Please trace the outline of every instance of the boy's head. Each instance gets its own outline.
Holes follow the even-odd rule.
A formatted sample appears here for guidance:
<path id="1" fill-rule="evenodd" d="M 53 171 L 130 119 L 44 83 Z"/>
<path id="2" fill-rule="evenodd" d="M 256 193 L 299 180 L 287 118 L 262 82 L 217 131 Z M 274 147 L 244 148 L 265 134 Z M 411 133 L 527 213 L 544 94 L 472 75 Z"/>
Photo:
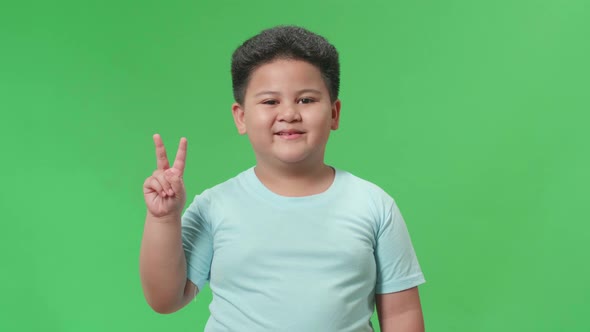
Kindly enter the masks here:
<path id="1" fill-rule="evenodd" d="M 335 102 L 338 98 L 340 78 L 339 60 L 336 48 L 321 36 L 300 27 L 292 26 L 278 26 L 264 31 L 244 42 L 233 54 L 231 68 L 234 99 L 238 103 L 243 105 L 247 87 L 253 71 L 262 65 L 280 59 L 302 60 L 311 64 L 318 68 L 329 92 L 331 101 Z"/>

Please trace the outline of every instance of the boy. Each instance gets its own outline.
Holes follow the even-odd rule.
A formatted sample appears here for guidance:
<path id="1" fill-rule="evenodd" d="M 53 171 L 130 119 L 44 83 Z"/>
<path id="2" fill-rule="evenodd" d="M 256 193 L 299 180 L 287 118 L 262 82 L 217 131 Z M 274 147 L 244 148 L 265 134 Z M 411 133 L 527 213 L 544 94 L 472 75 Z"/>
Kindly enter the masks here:
<path id="1" fill-rule="evenodd" d="M 174 164 L 170 168 L 161 138 L 154 134 L 158 169 L 144 182 L 144 195 L 148 210 L 140 256 L 140 273 L 145 296 L 151 307 L 159 313 L 171 313 L 185 306 L 208 281 L 213 294 L 206 331 L 372 331 L 370 319 L 376 303 L 381 331 L 423 331 L 424 327 L 417 286 L 424 282 L 404 221 L 393 199 L 377 186 L 324 163 L 324 153 L 330 131 L 338 128 L 341 104 L 338 99 L 339 65 L 337 50 L 322 37 L 300 27 L 282 26 L 266 30 L 248 40 L 235 51 L 232 58 L 232 74 L 235 102 L 231 108 L 238 133 L 248 135 L 256 157 L 256 165 L 233 178 L 198 195 L 184 213 L 185 191 L 182 178 L 187 150 L 187 139 L 181 139 Z"/>

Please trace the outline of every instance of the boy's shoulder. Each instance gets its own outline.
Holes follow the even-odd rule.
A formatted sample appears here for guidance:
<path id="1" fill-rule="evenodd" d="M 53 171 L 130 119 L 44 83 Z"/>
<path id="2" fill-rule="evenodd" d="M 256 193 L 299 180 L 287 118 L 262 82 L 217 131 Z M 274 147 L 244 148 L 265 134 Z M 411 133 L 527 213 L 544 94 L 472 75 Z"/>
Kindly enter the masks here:
<path id="1" fill-rule="evenodd" d="M 247 184 L 245 183 L 249 173 L 253 171 L 253 166 L 224 181 L 205 189 L 200 193 L 195 195 L 191 204 L 189 204 L 188 210 L 198 210 L 202 213 L 206 213 L 211 208 L 217 206 L 224 206 L 228 198 L 241 200 L 240 199 L 244 194 L 244 188 Z"/>
<path id="2" fill-rule="evenodd" d="M 337 169 L 337 173 L 341 173 L 344 180 L 351 185 L 355 186 L 376 194 L 387 194 L 385 190 L 380 186 L 373 182 L 363 177 L 357 175 L 349 171 Z"/>
<path id="3" fill-rule="evenodd" d="M 204 190 L 201 195 L 208 195 L 229 194 L 233 193 L 243 187 L 247 185 L 246 183 L 250 181 L 249 179 L 254 173 L 253 171 L 254 167 L 249 167 L 251 168 L 246 169 L 227 179 Z"/>

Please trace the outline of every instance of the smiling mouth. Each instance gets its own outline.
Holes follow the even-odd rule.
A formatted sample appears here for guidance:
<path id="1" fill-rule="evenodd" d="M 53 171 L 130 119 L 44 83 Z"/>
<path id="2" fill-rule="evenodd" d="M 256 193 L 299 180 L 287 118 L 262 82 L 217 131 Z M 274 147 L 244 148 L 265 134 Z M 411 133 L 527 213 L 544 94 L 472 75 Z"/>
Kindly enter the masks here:
<path id="1" fill-rule="evenodd" d="M 275 135 L 283 136 L 296 135 L 300 135 L 304 133 L 302 132 L 280 132 Z"/>
<path id="2" fill-rule="evenodd" d="M 281 130 L 277 132 L 275 132 L 275 135 L 289 135 L 300 134 L 304 134 L 304 132 L 299 130 L 291 129 L 287 129 L 285 130 Z"/>
<path id="3" fill-rule="evenodd" d="M 301 137 L 305 132 L 297 131 L 282 131 L 274 134 L 285 139 L 293 139 Z"/>

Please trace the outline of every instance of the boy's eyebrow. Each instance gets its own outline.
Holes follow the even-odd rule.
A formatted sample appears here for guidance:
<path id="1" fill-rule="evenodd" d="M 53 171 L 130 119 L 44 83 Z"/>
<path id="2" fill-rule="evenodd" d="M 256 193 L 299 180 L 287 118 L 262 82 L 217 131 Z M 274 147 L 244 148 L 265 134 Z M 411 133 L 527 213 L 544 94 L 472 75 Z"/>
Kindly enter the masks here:
<path id="1" fill-rule="evenodd" d="M 276 91 L 262 91 L 258 93 L 253 96 L 256 97 L 263 95 L 280 95 L 280 92 Z M 316 89 L 310 89 L 304 89 L 297 91 L 297 94 L 310 93 L 321 94 L 321 91 L 320 91 Z"/>

